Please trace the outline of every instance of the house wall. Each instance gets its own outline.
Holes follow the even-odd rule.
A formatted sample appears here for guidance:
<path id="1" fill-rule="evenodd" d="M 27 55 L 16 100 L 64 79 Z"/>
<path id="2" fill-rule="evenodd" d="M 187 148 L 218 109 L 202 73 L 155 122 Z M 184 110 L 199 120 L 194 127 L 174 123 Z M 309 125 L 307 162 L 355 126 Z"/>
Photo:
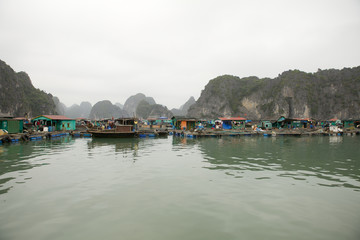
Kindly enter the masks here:
<path id="1" fill-rule="evenodd" d="M 8 131 L 8 124 L 7 120 L 0 120 L 0 129 L 4 129 L 4 130 Z"/>
<path id="2" fill-rule="evenodd" d="M 187 122 L 185 121 L 181 121 L 180 127 L 182 131 L 184 128 L 187 129 Z"/>
<path id="3" fill-rule="evenodd" d="M 272 129 L 272 123 L 269 121 L 262 121 L 261 123 L 261 127 L 265 128 L 266 129 Z"/>
<path id="4" fill-rule="evenodd" d="M 223 121 L 223 126 L 222 124 L 223 129 L 232 129 L 232 126 L 231 121 Z"/>
<path id="5" fill-rule="evenodd" d="M 188 121 L 187 124 L 187 130 L 191 129 L 195 129 L 195 122 L 193 121 Z"/>
<path id="6" fill-rule="evenodd" d="M 354 129 L 355 128 L 354 123 L 354 121 L 344 121 L 344 128 Z"/>
<path id="7" fill-rule="evenodd" d="M 60 124 L 58 124 L 60 129 L 58 130 L 75 130 L 76 128 L 76 121 L 74 120 L 62 120 L 61 119 Z"/>

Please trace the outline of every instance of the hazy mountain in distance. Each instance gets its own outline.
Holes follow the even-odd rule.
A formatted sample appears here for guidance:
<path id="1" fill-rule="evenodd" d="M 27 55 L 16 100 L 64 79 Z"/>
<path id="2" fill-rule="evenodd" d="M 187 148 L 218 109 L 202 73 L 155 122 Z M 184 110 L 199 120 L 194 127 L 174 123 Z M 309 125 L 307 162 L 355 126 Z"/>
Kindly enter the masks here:
<path id="1" fill-rule="evenodd" d="M 88 118 L 92 108 L 92 104 L 89 102 L 81 102 L 80 105 L 81 116 L 80 117 L 84 118 Z"/>
<path id="2" fill-rule="evenodd" d="M 120 103 L 117 102 L 117 103 L 114 104 L 122 109 L 124 108 L 124 105 Z"/>
<path id="3" fill-rule="evenodd" d="M 97 119 L 95 120 L 105 119 L 118 118 L 129 117 L 129 116 L 126 111 L 125 111 L 121 109 L 117 106 L 112 104 L 109 100 L 104 100 L 96 103 L 92 108 L 89 117 L 91 119 Z"/>
<path id="4" fill-rule="evenodd" d="M 155 104 L 156 104 L 155 100 L 151 97 L 147 97 L 143 94 L 142 93 L 138 93 L 138 94 L 131 96 L 125 102 L 123 110 L 124 110 L 131 116 L 135 116 L 136 112 L 136 109 L 139 103 L 143 100 L 144 100 L 150 104 L 150 105 Z"/>
<path id="5" fill-rule="evenodd" d="M 65 115 L 66 109 L 67 109 L 66 105 L 61 102 L 60 102 L 59 98 L 54 96 L 53 99 L 53 101 L 56 107 L 56 110 L 57 114 L 61 115 Z"/>
<path id="6" fill-rule="evenodd" d="M 194 97 L 192 95 L 185 104 L 184 104 L 178 109 L 175 108 L 171 109 L 171 112 L 174 114 L 172 115 L 179 116 L 186 116 L 188 112 L 188 109 L 196 102 Z"/>
<path id="7" fill-rule="evenodd" d="M 136 116 L 144 119 L 151 118 L 167 117 L 170 118 L 173 116 L 172 112 L 167 109 L 168 108 L 159 104 L 150 104 L 145 100 L 141 100 L 137 107 L 136 112 Z"/>
<path id="8" fill-rule="evenodd" d="M 81 104 L 80 105 L 76 104 L 74 104 L 66 109 L 65 112 L 65 116 L 75 119 L 76 118 L 88 118 L 92 107 L 91 103 L 87 102 L 81 102 Z"/>

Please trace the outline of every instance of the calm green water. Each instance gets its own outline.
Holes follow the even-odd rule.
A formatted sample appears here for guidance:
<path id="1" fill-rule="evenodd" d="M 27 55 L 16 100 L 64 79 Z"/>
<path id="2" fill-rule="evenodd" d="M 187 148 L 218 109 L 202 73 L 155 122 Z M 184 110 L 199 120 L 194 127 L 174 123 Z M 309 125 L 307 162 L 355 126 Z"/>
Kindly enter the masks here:
<path id="1" fill-rule="evenodd" d="M 360 136 L 345 136 L 341 137 L 239 137 L 199 139 L 190 140 L 170 137 L 163 139 L 73 139 L 69 137 L 51 141 L 33 142 L 0 146 L 0 239 L 32 239 L 36 240 L 49 239 L 145 239 L 149 240 L 204 239 L 208 240 L 239 239 L 360 239 Z"/>

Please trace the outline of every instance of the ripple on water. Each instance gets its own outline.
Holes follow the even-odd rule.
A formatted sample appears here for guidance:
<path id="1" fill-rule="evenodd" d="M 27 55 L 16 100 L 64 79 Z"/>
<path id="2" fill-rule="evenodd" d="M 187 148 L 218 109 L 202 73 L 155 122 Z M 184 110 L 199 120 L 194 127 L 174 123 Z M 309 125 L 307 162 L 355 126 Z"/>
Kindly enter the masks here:
<path id="1" fill-rule="evenodd" d="M 162 141 L 156 139 L 134 140 L 77 140 L 73 143 L 62 143 L 50 145 L 43 143 L 36 146 L 16 145 L 11 149 L 7 147 L 6 156 L 11 156 L 13 151 L 18 153 L 9 158 L 0 156 L 0 198 L 7 202 L 0 209 L 0 214 L 7 217 L 0 219 L 1 234 L 5 232 L 10 236 L 26 236 L 30 233 L 43 233 L 42 237 L 35 239 L 45 239 L 61 232 L 68 239 L 74 238 L 89 239 L 101 236 L 109 237 L 110 233 L 136 239 L 133 235 L 140 232 L 139 239 L 175 239 L 171 233 L 177 232 L 178 239 L 195 238 L 193 232 L 200 239 L 235 239 L 245 234 L 250 239 L 291 239 L 294 235 L 310 239 L 318 239 L 320 235 L 327 239 L 336 234 L 332 239 L 350 239 L 346 233 L 358 231 L 359 209 L 359 166 L 356 160 L 360 154 L 356 144 L 349 143 L 350 147 L 346 150 L 346 138 L 335 151 L 326 139 L 321 141 L 317 138 L 279 138 L 267 139 L 255 138 L 207 139 L 187 141 L 169 138 Z M 164 237 L 164 226 L 169 234 Z M 49 164 L 46 168 L 42 164 Z"/>

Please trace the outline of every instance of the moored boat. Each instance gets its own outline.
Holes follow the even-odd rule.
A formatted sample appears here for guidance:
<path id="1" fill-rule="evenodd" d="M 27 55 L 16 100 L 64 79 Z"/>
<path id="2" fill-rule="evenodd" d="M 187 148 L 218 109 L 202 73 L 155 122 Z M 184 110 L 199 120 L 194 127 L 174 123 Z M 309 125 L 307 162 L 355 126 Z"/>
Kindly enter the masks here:
<path id="1" fill-rule="evenodd" d="M 110 129 L 94 128 L 88 130 L 88 133 L 91 133 L 93 137 L 100 138 L 131 138 L 136 136 L 137 135 L 136 128 L 137 119 L 135 118 L 122 118 L 114 120 L 115 124 L 114 128 Z"/>

